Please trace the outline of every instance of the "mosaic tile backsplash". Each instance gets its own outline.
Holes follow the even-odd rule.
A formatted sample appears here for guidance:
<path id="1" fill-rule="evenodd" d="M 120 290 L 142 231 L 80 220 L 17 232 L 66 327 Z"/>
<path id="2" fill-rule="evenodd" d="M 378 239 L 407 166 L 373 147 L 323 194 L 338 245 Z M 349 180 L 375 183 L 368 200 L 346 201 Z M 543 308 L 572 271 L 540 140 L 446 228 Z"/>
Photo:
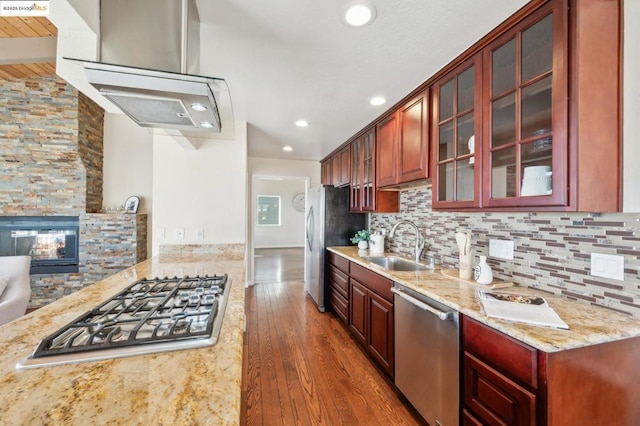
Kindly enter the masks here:
<path id="1" fill-rule="evenodd" d="M 513 240 L 514 244 L 514 260 L 505 260 L 488 257 L 495 278 L 559 295 L 634 315 L 640 317 L 640 213 L 511 213 L 477 212 L 461 213 L 431 211 L 431 188 L 418 188 L 400 192 L 400 213 L 390 214 L 370 214 L 370 228 L 372 232 L 384 229 L 388 232 L 397 221 L 407 218 L 417 224 L 425 237 L 427 245 L 423 257 L 432 256 L 445 268 L 457 268 L 458 252 L 455 235 L 458 231 L 471 232 L 475 265 L 479 260 L 479 255 L 489 255 L 489 239 Z M 624 256 L 625 268 L 624 281 L 590 276 L 590 256 L 592 252 Z M 400 226 L 393 239 L 387 238 L 387 250 L 411 256 L 416 235 L 410 226 Z"/>

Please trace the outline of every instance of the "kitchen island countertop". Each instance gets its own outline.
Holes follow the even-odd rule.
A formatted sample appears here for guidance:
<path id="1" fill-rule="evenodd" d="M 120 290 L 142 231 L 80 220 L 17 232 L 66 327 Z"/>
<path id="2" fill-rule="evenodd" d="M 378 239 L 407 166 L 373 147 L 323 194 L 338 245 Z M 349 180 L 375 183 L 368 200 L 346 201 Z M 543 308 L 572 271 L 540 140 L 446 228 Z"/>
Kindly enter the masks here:
<path id="1" fill-rule="evenodd" d="M 481 306 L 475 294 L 478 285 L 469 284 L 443 276 L 439 269 L 416 272 L 402 272 L 385 270 L 361 257 L 357 247 L 331 247 L 327 249 L 390 279 L 438 301 L 476 320 L 543 351 L 554 352 L 566 350 L 640 336 L 640 318 L 565 298 L 535 289 L 518 286 L 496 290 L 526 295 L 544 296 L 548 303 L 569 326 L 570 330 L 564 330 L 530 325 L 488 317 L 482 312 Z M 383 255 L 398 255 L 392 252 Z M 368 249 L 365 256 L 369 255 Z"/>
<path id="2" fill-rule="evenodd" d="M 226 255 L 191 254 L 184 256 L 157 256 L 37 310 L 19 319 L 0 327 L 0 399 L 3 403 L 0 412 L 0 424 L 23 425 L 49 424 L 82 425 L 95 424 L 144 425 L 149 424 L 166 425 L 189 424 L 212 425 L 233 425 L 239 423 L 242 367 L 244 301 L 244 259 Z M 107 360 L 63 365 L 16 371 L 15 364 L 32 353 L 43 338 L 141 278 L 225 274 L 233 281 L 218 342 L 210 347 Z"/>

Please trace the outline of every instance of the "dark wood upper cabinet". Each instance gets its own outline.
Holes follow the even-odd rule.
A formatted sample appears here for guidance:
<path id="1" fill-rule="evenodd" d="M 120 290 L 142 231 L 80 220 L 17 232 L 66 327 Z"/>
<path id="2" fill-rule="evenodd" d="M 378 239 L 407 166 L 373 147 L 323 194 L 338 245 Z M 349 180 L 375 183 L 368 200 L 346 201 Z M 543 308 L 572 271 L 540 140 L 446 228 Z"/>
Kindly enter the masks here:
<path id="1" fill-rule="evenodd" d="M 379 191 L 376 180 L 376 127 L 371 127 L 350 144 L 351 151 L 350 202 L 350 210 L 354 212 L 395 212 L 399 211 L 399 194 L 394 191 Z"/>
<path id="2" fill-rule="evenodd" d="M 335 154 L 331 157 L 331 176 L 332 176 L 331 180 L 333 185 L 337 187 L 340 186 L 340 157 L 339 153 Z"/>
<path id="3" fill-rule="evenodd" d="M 352 211 L 399 211 L 385 206 L 384 200 L 394 198 L 377 189 L 401 188 L 410 182 L 432 177 L 433 209 L 439 210 L 552 211 L 620 211 L 622 202 L 621 129 L 621 47 L 621 2 L 606 0 L 533 0 L 472 46 L 372 124 L 364 134 L 351 142 L 351 163 Z M 371 169 L 365 167 L 365 140 L 370 131 L 373 135 L 375 159 Z M 340 171 L 334 171 L 334 179 L 344 184 Z M 354 167 L 359 167 L 360 175 L 353 176 Z"/>
<path id="4" fill-rule="evenodd" d="M 360 137 L 351 143 L 351 188 L 350 203 L 351 211 L 360 212 L 374 211 L 376 204 L 376 197 L 377 189 L 375 185 L 375 128 L 371 128 Z"/>
<path id="5" fill-rule="evenodd" d="M 393 185 L 397 183 L 397 160 L 398 156 L 397 143 L 397 115 L 393 113 L 376 124 L 377 140 L 376 154 L 377 158 L 376 171 L 377 183 L 379 187 L 383 187 Z"/>
<path id="6" fill-rule="evenodd" d="M 339 153 L 340 159 L 340 165 L 339 186 L 348 186 L 350 183 L 350 172 L 351 168 L 350 149 L 350 145 L 345 146 Z"/>
<path id="7" fill-rule="evenodd" d="M 350 185 L 350 171 L 351 167 L 350 154 L 350 146 L 348 145 L 338 152 L 331 156 L 331 168 L 332 184 L 336 187 L 342 187 Z"/>
<path id="8" fill-rule="evenodd" d="M 482 157 L 479 152 L 482 143 L 482 107 L 481 96 L 482 90 L 481 55 L 477 54 L 452 70 L 434 83 L 432 90 L 432 150 L 433 174 L 435 178 L 433 186 L 433 208 L 462 208 L 466 207 L 477 208 L 480 204 L 480 186 Z"/>
<path id="9" fill-rule="evenodd" d="M 428 178 L 430 177 L 429 168 L 429 136 L 428 129 L 429 117 L 428 113 L 429 101 L 429 91 L 427 90 L 409 101 L 398 110 L 398 165 L 397 172 L 398 176 L 397 180 L 400 184 Z"/>
<path id="10" fill-rule="evenodd" d="M 377 181 L 380 188 L 391 187 L 418 180 L 429 178 L 429 156 L 428 111 L 429 99 L 427 90 L 408 101 L 391 114 L 377 123 Z"/>
<path id="11" fill-rule="evenodd" d="M 600 0 L 551 0 L 531 4 L 525 13 L 517 13 L 484 39 L 472 57 L 437 79 L 432 87 L 432 163 L 434 170 L 434 209 L 448 210 L 465 209 L 577 211 L 619 211 L 620 203 L 620 3 Z M 461 106 L 465 67 L 470 61 L 474 62 L 476 107 L 472 111 Z M 473 135 L 476 152 L 470 153 L 466 147 Z"/>
<path id="12" fill-rule="evenodd" d="M 324 185 L 332 185 L 331 164 L 331 158 L 330 158 L 321 162 L 321 184 Z"/>
<path id="13" fill-rule="evenodd" d="M 554 1 L 540 8 L 486 47 L 483 52 L 483 108 L 485 120 L 483 139 L 483 207 L 532 206 L 564 206 L 568 204 L 568 159 L 567 118 L 568 111 L 567 62 L 567 10 L 561 1 Z"/>

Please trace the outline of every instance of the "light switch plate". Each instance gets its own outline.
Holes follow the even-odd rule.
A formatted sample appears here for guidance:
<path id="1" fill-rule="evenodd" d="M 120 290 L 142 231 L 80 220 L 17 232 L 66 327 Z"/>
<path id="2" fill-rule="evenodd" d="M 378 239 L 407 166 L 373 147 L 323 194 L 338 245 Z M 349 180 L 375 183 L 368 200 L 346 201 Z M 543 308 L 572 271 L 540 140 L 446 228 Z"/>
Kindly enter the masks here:
<path id="1" fill-rule="evenodd" d="M 184 228 L 176 228 L 176 239 L 183 240 L 185 236 L 185 232 Z"/>
<path id="2" fill-rule="evenodd" d="M 195 232 L 195 238 L 198 240 L 203 240 L 204 238 L 204 229 L 202 228 L 197 228 Z"/>
<path id="3" fill-rule="evenodd" d="M 511 240 L 507 240 L 489 239 L 489 255 L 490 257 L 508 260 L 514 260 L 514 242 Z"/>
<path id="4" fill-rule="evenodd" d="M 606 278 L 624 281 L 624 256 L 611 255 L 595 253 L 591 253 L 591 275 Z"/>
<path id="5" fill-rule="evenodd" d="M 157 227 L 159 228 L 156 228 L 156 235 L 158 239 L 163 240 L 165 239 L 165 228 L 161 227 Z"/>

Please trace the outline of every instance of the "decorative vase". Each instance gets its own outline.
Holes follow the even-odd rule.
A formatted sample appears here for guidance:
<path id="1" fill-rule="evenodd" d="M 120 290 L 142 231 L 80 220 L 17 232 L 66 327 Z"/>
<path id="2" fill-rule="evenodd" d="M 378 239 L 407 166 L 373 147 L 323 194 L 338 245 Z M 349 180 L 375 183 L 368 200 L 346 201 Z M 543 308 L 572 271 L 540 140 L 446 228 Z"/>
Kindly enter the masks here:
<path id="1" fill-rule="evenodd" d="M 493 278 L 492 271 L 490 267 L 486 262 L 487 256 L 480 256 L 480 263 L 475 267 L 474 272 L 474 277 L 477 283 L 482 284 L 492 284 Z"/>
<path id="2" fill-rule="evenodd" d="M 362 250 L 369 248 L 368 247 L 368 242 L 363 240 L 358 242 L 358 248 Z"/>

